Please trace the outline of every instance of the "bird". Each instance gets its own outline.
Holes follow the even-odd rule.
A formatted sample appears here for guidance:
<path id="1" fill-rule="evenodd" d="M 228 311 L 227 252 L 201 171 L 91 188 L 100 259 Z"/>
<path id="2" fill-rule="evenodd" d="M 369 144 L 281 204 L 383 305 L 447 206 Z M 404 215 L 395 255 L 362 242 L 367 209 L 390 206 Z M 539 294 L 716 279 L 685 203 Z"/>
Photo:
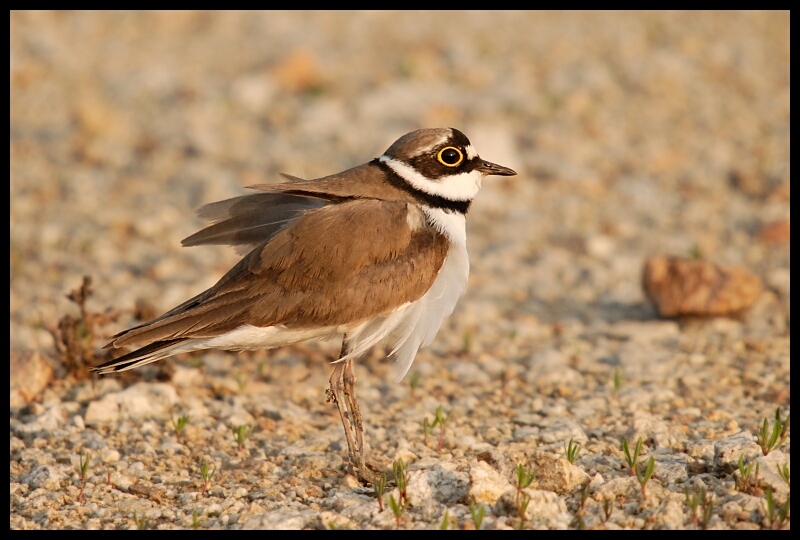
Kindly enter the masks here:
<path id="1" fill-rule="evenodd" d="M 267 349 L 316 338 L 343 338 L 340 353 L 333 363 L 327 396 L 337 406 L 347 441 L 350 466 L 361 480 L 375 484 L 378 468 L 364 457 L 364 430 L 355 390 L 354 360 L 378 343 L 387 342 L 398 382 L 407 373 L 419 349 L 430 344 L 466 289 L 469 271 L 465 217 L 486 176 L 516 176 L 515 170 L 482 159 L 466 136 L 456 128 L 426 128 L 400 136 L 381 156 L 342 172 L 311 180 L 283 174 L 284 182 L 249 186 L 257 192 L 205 205 L 198 210 L 198 216 L 213 223 L 183 240 L 182 246 L 233 245 L 243 257 L 215 285 L 154 319 L 114 335 L 104 348 L 140 347 L 91 369 L 101 375 L 125 371 L 184 352 L 208 349 L 239 350 Z"/>

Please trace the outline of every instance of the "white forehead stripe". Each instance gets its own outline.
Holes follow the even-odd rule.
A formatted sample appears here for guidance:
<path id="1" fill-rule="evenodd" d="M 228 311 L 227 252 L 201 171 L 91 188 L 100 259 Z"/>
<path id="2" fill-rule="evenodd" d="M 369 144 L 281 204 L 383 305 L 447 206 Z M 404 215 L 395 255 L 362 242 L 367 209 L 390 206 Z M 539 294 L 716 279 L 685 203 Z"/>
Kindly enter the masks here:
<path id="1" fill-rule="evenodd" d="M 471 160 L 478 156 L 478 154 L 474 147 L 471 144 L 466 147 L 466 152 L 468 160 Z"/>
<path id="2" fill-rule="evenodd" d="M 408 165 L 389 156 L 384 155 L 377 159 L 385 164 L 410 185 L 417 190 L 430 195 L 439 196 L 452 201 L 471 201 L 480 190 L 483 174 L 476 170 L 466 173 L 444 176 L 434 180 L 428 179 Z"/>

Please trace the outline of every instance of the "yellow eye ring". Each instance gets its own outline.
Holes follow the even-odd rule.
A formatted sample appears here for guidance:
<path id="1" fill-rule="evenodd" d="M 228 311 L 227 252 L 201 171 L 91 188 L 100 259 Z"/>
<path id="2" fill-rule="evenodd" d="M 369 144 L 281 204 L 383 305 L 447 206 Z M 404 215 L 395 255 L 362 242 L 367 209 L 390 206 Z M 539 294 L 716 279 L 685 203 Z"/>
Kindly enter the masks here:
<path id="1" fill-rule="evenodd" d="M 461 151 L 457 148 L 450 146 L 440 149 L 437 155 L 437 160 L 442 164 L 448 167 L 455 167 L 461 164 L 463 160 L 463 155 Z M 457 155 L 457 161 L 452 161 L 456 156 L 452 155 L 454 151 Z M 445 156 L 444 155 L 446 151 L 449 155 Z M 444 160 L 447 159 L 452 162 Z"/>

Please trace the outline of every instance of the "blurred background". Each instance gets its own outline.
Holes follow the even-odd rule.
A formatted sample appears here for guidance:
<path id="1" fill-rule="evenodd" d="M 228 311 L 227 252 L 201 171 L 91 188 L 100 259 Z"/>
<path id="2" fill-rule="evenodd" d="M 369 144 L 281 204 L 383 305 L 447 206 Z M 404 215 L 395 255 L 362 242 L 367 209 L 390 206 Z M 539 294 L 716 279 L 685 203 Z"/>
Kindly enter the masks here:
<path id="1" fill-rule="evenodd" d="M 652 254 L 695 256 L 748 268 L 763 279 L 767 292 L 751 313 L 748 327 L 753 332 L 785 331 L 789 312 L 790 25 L 788 12 L 709 13 L 269 12 L 12 12 L 10 16 L 10 343 L 12 358 L 53 348 L 46 327 L 76 308 L 64 297 L 86 274 L 94 277 L 93 309 L 114 307 L 126 313 L 109 333 L 129 325 L 134 304 L 142 298 L 162 312 L 214 283 L 238 258 L 227 247 L 180 248 L 180 240 L 203 226 L 193 213 L 202 204 L 242 194 L 246 185 L 280 180 L 278 171 L 311 178 L 336 172 L 376 157 L 404 132 L 423 127 L 452 126 L 465 132 L 483 157 L 518 170 L 517 178 L 488 178 L 467 219 L 472 271 L 468 293 L 449 324 L 457 340 L 472 328 L 479 348 L 507 332 L 534 332 L 541 323 L 654 317 L 641 289 L 641 264 Z"/>

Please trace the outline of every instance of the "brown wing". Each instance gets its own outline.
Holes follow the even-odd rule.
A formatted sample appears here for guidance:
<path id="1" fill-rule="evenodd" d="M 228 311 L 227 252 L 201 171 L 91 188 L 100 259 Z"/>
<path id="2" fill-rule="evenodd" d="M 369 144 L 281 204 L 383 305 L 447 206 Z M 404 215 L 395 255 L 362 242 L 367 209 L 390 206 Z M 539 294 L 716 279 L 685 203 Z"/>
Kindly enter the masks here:
<path id="1" fill-rule="evenodd" d="M 359 322 L 389 312 L 402 305 L 420 298 L 431 286 L 444 262 L 449 244 L 444 236 L 431 229 L 411 230 L 407 222 L 408 207 L 407 203 L 373 200 L 354 200 L 309 211 L 248 254 L 213 287 L 154 321 L 120 334 L 112 346 L 144 345 L 163 340 L 202 338 L 217 336 L 246 324 L 261 327 L 276 325 L 297 328 L 340 325 Z"/>

